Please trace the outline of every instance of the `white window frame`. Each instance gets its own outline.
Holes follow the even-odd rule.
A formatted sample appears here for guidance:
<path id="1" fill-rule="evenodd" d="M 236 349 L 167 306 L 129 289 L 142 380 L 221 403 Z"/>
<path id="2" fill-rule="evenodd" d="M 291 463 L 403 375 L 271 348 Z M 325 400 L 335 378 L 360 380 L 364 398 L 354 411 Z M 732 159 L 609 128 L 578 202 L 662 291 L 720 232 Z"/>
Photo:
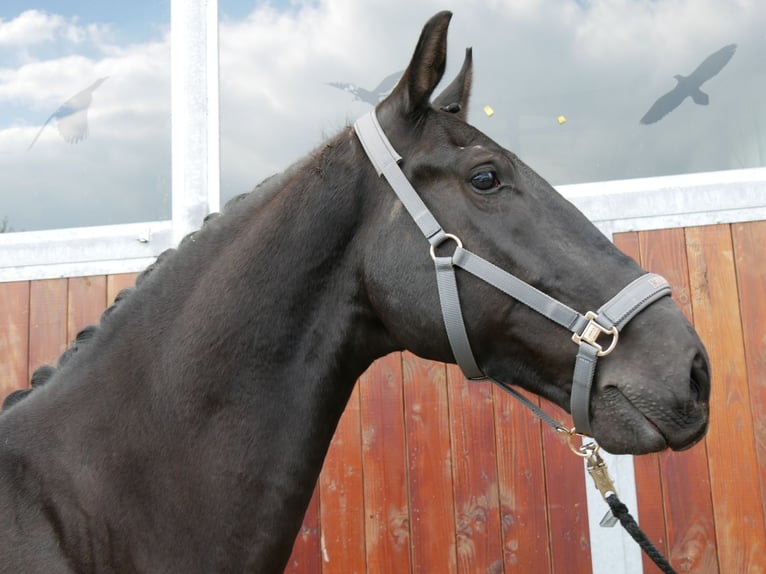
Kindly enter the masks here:
<path id="1" fill-rule="evenodd" d="M 0 234 L 0 282 L 142 271 L 165 249 L 175 246 L 184 235 L 199 227 L 205 215 L 218 210 L 220 200 L 218 62 L 218 0 L 171 0 L 170 28 L 171 60 L 171 135 L 172 211 L 170 220 L 125 224 Z"/>

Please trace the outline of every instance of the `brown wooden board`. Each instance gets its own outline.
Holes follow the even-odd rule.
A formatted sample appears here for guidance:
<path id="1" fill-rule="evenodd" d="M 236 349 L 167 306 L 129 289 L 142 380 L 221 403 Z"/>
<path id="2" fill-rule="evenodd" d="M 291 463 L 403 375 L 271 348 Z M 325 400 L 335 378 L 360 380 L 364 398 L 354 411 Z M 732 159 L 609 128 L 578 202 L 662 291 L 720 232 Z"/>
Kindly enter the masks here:
<path id="1" fill-rule="evenodd" d="M 585 485 L 584 466 L 582 460 L 571 452 L 564 434 L 546 430 L 542 435 L 543 440 L 549 531 L 549 538 L 551 549 L 552 571 L 557 574 L 574 573 L 591 573 L 592 569 L 586 488 L 593 488 L 592 483 Z M 572 424 L 571 417 L 555 405 L 543 400 L 540 405 L 550 416 L 571 428 Z"/>
<path id="2" fill-rule="evenodd" d="M 495 447 L 493 402 L 491 384 L 487 382 L 467 382 L 459 368 L 450 364 L 447 369 L 449 407 L 450 407 L 454 491 L 456 514 L 456 547 L 458 571 L 462 573 L 487 572 L 494 573 L 503 571 L 503 562 L 497 469 Z"/>
<path id="3" fill-rule="evenodd" d="M 29 312 L 30 282 L 25 281 L 0 284 L 0 405 L 7 394 L 14 390 L 29 387 Z"/>
<path id="4" fill-rule="evenodd" d="M 79 331 L 86 326 L 98 323 L 101 315 L 107 304 L 107 281 L 106 276 L 92 276 L 90 277 L 78 277 L 68 279 L 67 337 L 69 342 L 73 341 Z"/>
<path id="5" fill-rule="evenodd" d="M 540 421 L 522 404 L 500 388 L 492 388 L 495 411 L 495 432 L 497 443 L 497 460 L 502 532 L 502 544 L 505 572 L 533 572 L 543 574 L 551 571 L 550 548 L 548 542 L 547 499 L 542 447 L 542 432 L 552 432 L 548 428 L 543 429 Z M 530 400 L 539 404 L 539 400 L 531 394 L 525 393 Z"/>
<path id="6" fill-rule="evenodd" d="M 667 533 L 667 554 L 673 566 L 680 572 L 702 572 L 714 574 L 718 571 L 715 543 L 715 529 L 709 479 L 706 444 L 704 440 L 690 450 L 681 453 L 668 451 L 659 454 L 664 513 Z M 674 299 L 689 320 L 693 320 L 684 230 L 678 228 L 640 233 L 641 263 L 649 270 L 663 275 L 671 283 Z M 645 570 L 650 572 L 648 558 L 644 558 Z M 640 516 L 643 527 L 645 514 L 641 511 Z M 638 480 L 640 494 L 643 482 Z"/>
<path id="7" fill-rule="evenodd" d="M 733 242 L 744 337 L 744 345 L 755 437 L 755 445 L 758 464 L 760 489 L 760 498 L 763 511 L 766 515 L 766 221 L 745 223 L 732 225 Z"/>
<path id="8" fill-rule="evenodd" d="M 639 517 L 641 528 L 664 556 L 668 554 L 666 532 L 659 458 L 657 454 L 634 457 L 634 471 L 635 475 Z M 642 259 L 641 246 L 639 240 L 639 232 L 629 232 L 616 235 L 614 239 L 615 246 L 646 268 L 647 266 Z M 643 566 L 645 570 L 651 572 L 654 564 L 649 557 L 642 553 Z"/>
<path id="9" fill-rule="evenodd" d="M 360 423 L 360 409 L 359 386 L 353 392 L 342 416 L 327 455 L 319 481 L 320 496 L 320 546 L 322 557 L 322 574 L 360 574 L 366 572 L 365 533 L 364 526 L 364 507 Z"/>
<path id="10" fill-rule="evenodd" d="M 707 346 L 712 365 L 711 423 L 707 441 L 718 554 L 719 570 L 724 573 L 766 572 L 766 536 L 763 507 L 754 500 L 760 494 L 749 389 L 746 371 L 730 225 L 687 228 L 686 239 L 695 326 Z"/>
<path id="11" fill-rule="evenodd" d="M 114 302 L 115 298 L 120 291 L 124 289 L 133 287 L 138 273 L 126 273 L 124 274 L 116 274 L 107 276 L 107 289 L 106 302 L 107 306 L 111 305 Z"/>
<path id="12" fill-rule="evenodd" d="M 403 391 L 407 445 L 407 463 L 410 501 L 412 566 L 412 571 L 417 574 L 429 574 L 434 573 L 453 574 L 457 573 L 456 542 L 450 437 L 450 424 L 446 380 L 446 365 L 421 359 L 409 353 L 403 353 Z"/>
<path id="13" fill-rule="evenodd" d="M 396 352 L 379 359 L 368 368 L 359 380 L 361 415 L 362 443 L 362 461 L 364 481 L 364 501 L 366 560 L 368 572 L 395 572 L 404 574 L 410 571 L 410 528 L 403 410 L 401 353 Z"/>
<path id="14" fill-rule="evenodd" d="M 320 514 L 319 491 L 318 487 L 315 489 L 308 507 L 299 533 L 294 543 L 290 558 L 284 574 L 312 574 L 321 572 L 321 553 L 319 519 Z"/>
<path id="15" fill-rule="evenodd" d="M 31 282 L 30 289 L 30 322 L 29 345 L 29 377 L 39 367 L 46 364 L 56 365 L 60 356 L 69 344 L 67 329 L 67 293 L 68 283 L 67 279 L 50 279 Z"/>

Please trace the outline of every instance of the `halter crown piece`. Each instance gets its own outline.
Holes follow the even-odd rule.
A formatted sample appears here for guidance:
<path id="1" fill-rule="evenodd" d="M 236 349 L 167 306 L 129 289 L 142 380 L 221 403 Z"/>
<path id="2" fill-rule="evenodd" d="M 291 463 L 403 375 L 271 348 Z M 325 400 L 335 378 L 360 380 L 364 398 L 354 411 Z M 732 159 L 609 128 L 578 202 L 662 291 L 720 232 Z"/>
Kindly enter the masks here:
<path id="1" fill-rule="evenodd" d="M 487 378 L 478 365 L 470 346 L 461 311 L 454 268 L 459 267 L 483 280 L 573 333 L 572 339 L 579 347 L 575 362 L 571 396 L 571 410 L 577 434 L 592 435 L 589 412 L 591 388 L 598 358 L 608 355 L 616 347 L 621 329 L 636 315 L 652 303 L 670 294 L 670 286 L 663 277 L 650 273 L 644 274 L 630 283 L 595 312 L 590 311 L 583 315 L 463 247 L 459 238 L 444 231 L 405 176 L 398 164 L 401 159 L 389 141 L 372 110 L 354 124 L 355 131 L 377 173 L 384 176 L 430 244 L 430 253 L 435 265 L 440 302 L 445 326 L 453 355 L 468 380 L 481 380 Z M 435 248 L 450 241 L 456 245 L 451 256 L 438 256 Z M 611 338 L 606 346 L 598 341 L 605 337 Z M 507 384 L 494 381 L 509 389 Z"/>

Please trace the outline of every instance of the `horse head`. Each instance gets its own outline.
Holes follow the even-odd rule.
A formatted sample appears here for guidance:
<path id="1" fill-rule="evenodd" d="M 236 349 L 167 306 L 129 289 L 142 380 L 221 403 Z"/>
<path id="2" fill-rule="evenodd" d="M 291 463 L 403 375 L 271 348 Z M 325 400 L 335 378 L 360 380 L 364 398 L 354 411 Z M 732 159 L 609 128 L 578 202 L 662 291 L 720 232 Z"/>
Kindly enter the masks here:
<path id="1" fill-rule="evenodd" d="M 598 308 L 646 271 L 622 253 L 546 181 L 521 160 L 465 121 L 472 75 L 472 55 L 469 48 L 461 71 L 436 99 L 431 98 L 444 73 L 450 12 L 441 12 L 427 22 L 408 67 L 392 93 L 377 106 L 375 116 L 400 158 L 399 167 L 445 232 L 461 240 L 467 249 L 581 314 Z M 710 384 L 708 361 L 704 346 L 678 307 L 667 297 L 662 297 L 638 313 L 619 334 L 619 345 L 598 363 L 588 399 L 590 431 L 604 448 L 615 453 L 644 453 L 668 448 L 686 449 L 703 437 L 707 427 Z M 429 243 L 386 181 L 370 171 L 367 187 L 374 190 L 375 225 L 363 268 L 369 299 L 395 347 L 406 348 L 426 358 L 455 362 L 443 319 Z M 457 269 L 456 278 L 465 330 L 478 366 L 489 377 L 517 385 L 569 409 L 576 349 L 566 329 L 472 274 Z M 454 249 L 453 241 L 445 241 L 436 251 Z"/>

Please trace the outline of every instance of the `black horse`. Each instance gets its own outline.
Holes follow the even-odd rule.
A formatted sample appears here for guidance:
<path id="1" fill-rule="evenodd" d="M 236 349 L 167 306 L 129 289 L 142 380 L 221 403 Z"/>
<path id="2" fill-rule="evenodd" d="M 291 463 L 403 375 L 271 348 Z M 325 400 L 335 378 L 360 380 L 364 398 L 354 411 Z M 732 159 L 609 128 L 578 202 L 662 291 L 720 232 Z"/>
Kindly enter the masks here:
<path id="1" fill-rule="evenodd" d="M 293 167 L 230 205 L 141 276 L 136 287 L 70 350 L 48 380 L 0 415 L 0 573 L 280 572 L 285 566 L 334 431 L 356 379 L 375 358 L 406 348 L 426 358 L 453 363 L 427 241 L 387 182 L 379 177 L 350 126 Z M 471 77 L 470 51 L 458 77 L 431 103 L 444 70 L 449 13 L 442 12 L 427 22 L 407 70 L 393 92 L 376 107 L 381 127 L 403 159 L 400 167 L 439 221 L 473 251 L 576 310 L 595 309 L 644 272 L 618 250 L 570 204 L 519 159 L 464 122 Z M 706 432 L 709 383 L 704 347 L 669 296 L 642 310 L 620 333 L 620 345 L 599 363 L 589 399 L 589 422 L 595 437 L 610 451 L 636 453 L 689 447 Z M 576 348 L 565 329 L 460 268 L 456 274 L 465 328 L 478 365 L 487 375 L 519 385 L 568 408 Z"/>

